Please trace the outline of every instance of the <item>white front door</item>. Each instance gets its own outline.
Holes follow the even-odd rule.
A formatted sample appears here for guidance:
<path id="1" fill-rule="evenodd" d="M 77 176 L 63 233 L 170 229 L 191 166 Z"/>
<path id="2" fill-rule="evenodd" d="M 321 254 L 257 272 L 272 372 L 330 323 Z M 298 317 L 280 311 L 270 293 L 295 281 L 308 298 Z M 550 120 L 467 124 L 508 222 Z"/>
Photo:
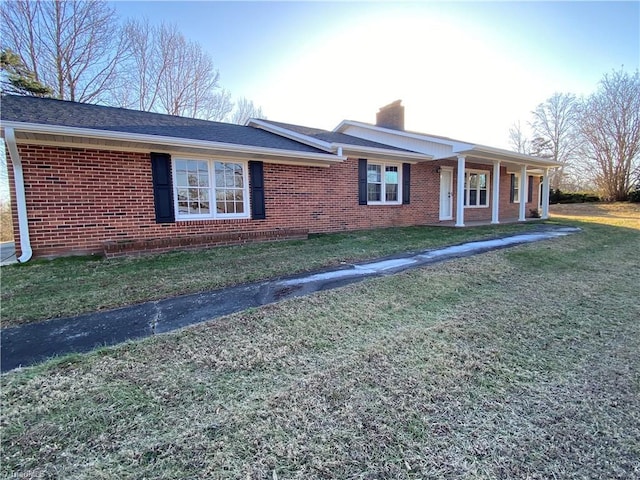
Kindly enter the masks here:
<path id="1" fill-rule="evenodd" d="M 452 210 L 453 204 L 452 200 L 453 194 L 453 170 L 450 168 L 442 167 L 440 170 L 440 201 L 439 220 L 451 220 L 453 217 Z"/>

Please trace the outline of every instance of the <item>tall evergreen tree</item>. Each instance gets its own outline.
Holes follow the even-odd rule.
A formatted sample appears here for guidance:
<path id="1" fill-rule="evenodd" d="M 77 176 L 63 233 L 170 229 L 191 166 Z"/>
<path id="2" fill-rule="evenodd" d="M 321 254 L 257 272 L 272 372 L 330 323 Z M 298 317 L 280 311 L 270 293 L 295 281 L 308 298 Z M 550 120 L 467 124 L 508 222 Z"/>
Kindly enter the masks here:
<path id="1" fill-rule="evenodd" d="M 45 97 L 53 95 L 53 90 L 40 82 L 35 78 L 35 74 L 24 65 L 19 55 L 9 49 L 4 49 L 0 51 L 0 67 L 2 74 L 1 84 L 3 93 L 9 93 Z"/>

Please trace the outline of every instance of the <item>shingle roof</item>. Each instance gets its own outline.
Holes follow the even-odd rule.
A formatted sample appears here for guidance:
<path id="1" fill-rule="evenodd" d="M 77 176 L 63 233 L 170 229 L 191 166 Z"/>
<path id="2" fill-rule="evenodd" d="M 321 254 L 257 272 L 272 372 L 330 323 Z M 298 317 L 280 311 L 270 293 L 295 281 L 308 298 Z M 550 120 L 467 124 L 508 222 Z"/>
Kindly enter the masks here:
<path id="1" fill-rule="evenodd" d="M 416 153 L 408 150 L 360 138 L 347 134 L 309 127 L 268 120 L 263 121 L 278 127 L 285 129 L 320 140 L 331 143 L 373 148 L 378 148 L 382 149 Z"/>
<path id="2" fill-rule="evenodd" d="M 322 153 L 327 152 L 263 130 L 245 126 L 118 108 L 51 99 L 10 95 L 3 95 L 0 102 L 0 117 L 2 121 L 72 127 L 105 131 L 151 135 L 188 139 L 303 152 Z"/>

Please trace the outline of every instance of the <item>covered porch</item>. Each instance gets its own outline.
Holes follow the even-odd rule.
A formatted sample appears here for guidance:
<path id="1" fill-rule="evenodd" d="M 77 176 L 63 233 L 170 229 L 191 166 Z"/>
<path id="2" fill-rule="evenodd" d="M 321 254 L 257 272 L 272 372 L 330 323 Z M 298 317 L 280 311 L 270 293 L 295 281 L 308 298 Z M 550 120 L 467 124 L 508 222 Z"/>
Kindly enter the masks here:
<path id="1" fill-rule="evenodd" d="M 550 161 L 490 147 L 475 145 L 468 149 L 456 152 L 455 156 L 447 158 L 452 177 L 450 184 L 451 191 L 447 194 L 447 186 L 443 184 L 441 175 L 441 205 L 449 203 L 451 213 L 449 217 L 441 212 L 439 225 L 452 225 L 458 227 L 478 225 L 523 222 L 528 221 L 527 214 L 533 210 L 539 213 L 541 219 L 549 219 L 549 172 L 558 165 Z M 478 209 L 490 209 L 490 218 L 478 218 Z M 538 185 L 538 189 L 533 193 L 533 188 Z"/>

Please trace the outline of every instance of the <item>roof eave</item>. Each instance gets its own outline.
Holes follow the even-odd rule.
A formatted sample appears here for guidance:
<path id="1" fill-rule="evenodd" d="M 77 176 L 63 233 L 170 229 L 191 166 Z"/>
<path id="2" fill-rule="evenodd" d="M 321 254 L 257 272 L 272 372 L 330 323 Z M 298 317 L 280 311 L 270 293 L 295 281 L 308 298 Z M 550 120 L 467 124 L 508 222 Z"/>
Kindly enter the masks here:
<path id="1" fill-rule="evenodd" d="M 345 130 L 349 127 L 357 127 L 369 129 L 375 131 L 402 136 L 408 138 L 448 145 L 454 148 L 461 146 L 471 146 L 474 144 L 453 139 L 415 132 L 411 132 L 403 130 L 399 130 L 373 125 L 367 123 L 350 120 L 344 120 L 332 131 L 345 134 Z"/>
<path id="2" fill-rule="evenodd" d="M 556 168 L 561 166 L 560 163 L 550 160 L 497 148 L 481 145 L 475 145 L 471 148 L 458 150 L 454 150 L 454 155 L 465 155 L 476 156 L 493 160 L 512 162 L 520 164 L 524 164 L 546 168 Z"/>
<path id="3" fill-rule="evenodd" d="M 60 135 L 81 138 L 162 145 L 177 148 L 192 148 L 222 152 L 226 151 L 248 155 L 272 156 L 278 158 L 294 158 L 329 164 L 340 163 L 346 160 L 346 157 L 330 153 L 318 153 L 244 145 L 174 137 L 146 134 L 141 134 L 63 126 L 28 123 L 24 122 L 2 121 L 2 127 L 11 127 L 17 132 L 23 132 L 50 135 Z"/>
<path id="4" fill-rule="evenodd" d="M 404 160 L 410 163 L 415 163 L 419 162 L 430 161 L 434 159 L 433 155 L 424 154 L 416 152 L 385 149 L 352 145 L 350 144 L 335 143 L 331 145 L 336 148 L 336 151 L 342 150 L 343 154 L 348 156 L 357 155 L 366 155 L 384 158 L 392 158 Z"/>

